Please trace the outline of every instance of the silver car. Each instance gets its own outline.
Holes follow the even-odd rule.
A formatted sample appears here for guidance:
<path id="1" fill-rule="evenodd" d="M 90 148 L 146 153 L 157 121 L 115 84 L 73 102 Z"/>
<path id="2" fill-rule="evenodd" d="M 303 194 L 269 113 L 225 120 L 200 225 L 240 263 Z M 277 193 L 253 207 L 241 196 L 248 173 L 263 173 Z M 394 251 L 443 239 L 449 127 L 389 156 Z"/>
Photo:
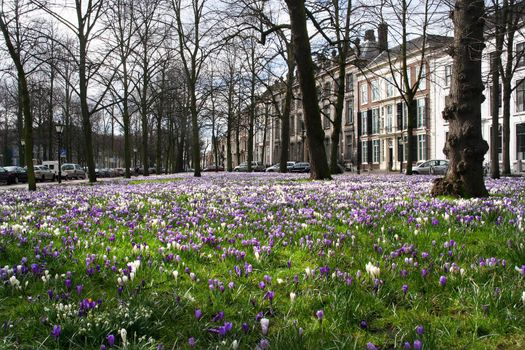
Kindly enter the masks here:
<path id="1" fill-rule="evenodd" d="M 271 166 L 266 169 L 266 172 L 279 172 L 280 168 L 280 163 L 278 163 Z M 290 170 L 296 162 L 292 161 L 288 161 L 287 164 L 287 170 L 290 171 Z"/>
<path id="2" fill-rule="evenodd" d="M 412 169 L 414 174 L 439 174 L 443 175 L 447 172 L 449 161 L 447 160 L 429 160 L 421 163 L 417 165 Z"/>
<path id="3" fill-rule="evenodd" d="M 35 165 L 34 168 L 35 175 L 35 179 L 38 181 L 44 181 L 48 180 L 53 181 L 55 180 L 55 176 L 54 172 L 50 170 L 47 166 L 41 165 Z"/>

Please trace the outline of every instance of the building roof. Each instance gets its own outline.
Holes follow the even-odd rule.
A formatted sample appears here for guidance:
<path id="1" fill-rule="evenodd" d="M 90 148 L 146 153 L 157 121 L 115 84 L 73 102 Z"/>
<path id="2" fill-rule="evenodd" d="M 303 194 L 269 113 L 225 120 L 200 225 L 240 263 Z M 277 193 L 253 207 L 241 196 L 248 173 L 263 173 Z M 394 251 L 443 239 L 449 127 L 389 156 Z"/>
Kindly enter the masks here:
<path id="1" fill-rule="evenodd" d="M 433 50 L 445 47 L 453 42 L 453 37 L 444 36 L 428 34 L 426 36 L 426 50 Z M 380 53 L 368 62 L 367 66 L 371 66 L 383 63 L 388 61 L 389 53 L 391 57 L 398 57 L 401 50 L 401 44 Z M 419 51 L 423 45 L 423 36 L 419 36 L 419 37 L 412 39 L 407 42 L 407 52 L 408 54 Z"/>

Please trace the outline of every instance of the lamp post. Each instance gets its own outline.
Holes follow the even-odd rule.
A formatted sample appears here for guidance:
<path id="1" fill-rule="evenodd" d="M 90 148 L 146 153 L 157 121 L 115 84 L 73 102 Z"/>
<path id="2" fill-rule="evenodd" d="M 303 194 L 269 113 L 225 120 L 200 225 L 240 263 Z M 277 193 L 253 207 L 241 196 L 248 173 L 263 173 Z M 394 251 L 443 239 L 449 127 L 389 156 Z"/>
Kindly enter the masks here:
<path id="1" fill-rule="evenodd" d="M 305 162 L 306 160 L 306 146 L 305 142 L 306 136 L 306 131 L 303 124 L 302 132 L 301 130 L 302 146 L 302 161 Z"/>
<path id="2" fill-rule="evenodd" d="M 24 160 L 23 154 L 24 156 L 25 146 L 25 139 L 21 139 L 20 142 L 21 147 L 21 151 L 19 153 L 20 166 L 23 167 L 25 162 L 26 161 L 22 162 L 23 158 Z"/>
<path id="3" fill-rule="evenodd" d="M 58 140 L 58 182 L 60 185 L 61 181 L 61 174 L 62 176 L 61 169 L 61 142 L 64 125 L 59 123 L 58 122 L 55 126 Z"/>

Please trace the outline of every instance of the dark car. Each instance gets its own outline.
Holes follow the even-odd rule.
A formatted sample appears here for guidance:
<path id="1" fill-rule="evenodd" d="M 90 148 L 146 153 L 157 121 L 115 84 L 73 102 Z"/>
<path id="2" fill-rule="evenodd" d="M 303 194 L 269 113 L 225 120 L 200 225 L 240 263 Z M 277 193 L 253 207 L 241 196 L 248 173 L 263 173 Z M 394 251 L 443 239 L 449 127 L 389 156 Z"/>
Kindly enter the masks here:
<path id="1" fill-rule="evenodd" d="M 212 164 L 214 165 L 209 165 L 204 168 L 203 171 L 204 172 L 215 172 L 224 171 L 224 167 L 221 167 L 223 166 Z"/>
<path id="2" fill-rule="evenodd" d="M 310 164 L 306 162 L 297 162 L 299 163 L 295 163 L 290 170 L 290 172 L 302 173 L 306 173 L 310 172 Z"/>
<path id="3" fill-rule="evenodd" d="M 8 183 L 9 175 L 8 171 L 6 170 L 2 167 L 0 167 L 0 183 Z"/>
<path id="4" fill-rule="evenodd" d="M 28 181 L 27 172 L 24 168 L 16 166 L 8 166 L 3 168 L 7 171 L 9 175 L 8 178 L 8 184 L 16 184 L 20 182 L 26 182 Z"/>

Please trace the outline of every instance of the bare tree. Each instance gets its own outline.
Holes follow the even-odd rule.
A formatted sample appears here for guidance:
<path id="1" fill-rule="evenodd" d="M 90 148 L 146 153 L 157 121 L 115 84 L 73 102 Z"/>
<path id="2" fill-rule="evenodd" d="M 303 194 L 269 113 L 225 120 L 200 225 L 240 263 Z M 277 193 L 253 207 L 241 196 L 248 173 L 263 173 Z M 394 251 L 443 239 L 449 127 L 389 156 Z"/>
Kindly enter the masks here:
<path id="1" fill-rule="evenodd" d="M 24 123 L 25 157 L 27 161 L 28 183 L 28 189 L 32 191 L 36 190 L 36 184 L 32 160 L 33 142 L 33 117 L 31 111 L 31 107 L 30 92 L 28 86 L 28 67 L 26 67 L 24 57 L 26 54 L 24 46 L 22 42 L 23 31 L 25 27 L 21 20 L 35 9 L 23 1 L 13 1 L 9 3 L 2 2 L 0 6 L 0 28 L 10 57 L 15 67 L 17 76 L 20 112 L 23 116 Z"/>
<path id="2" fill-rule="evenodd" d="M 302 94 L 302 99 L 306 132 L 311 166 L 311 170 L 310 174 L 312 179 L 331 179 L 324 144 L 324 133 L 321 123 L 321 116 L 318 103 L 314 72 L 314 67 L 311 55 L 311 50 L 306 22 L 307 18 L 304 0 L 285 0 L 289 10 L 292 34 L 293 48 L 299 74 L 299 83 Z"/>
<path id="3" fill-rule="evenodd" d="M 201 164 L 199 112 L 199 105 L 203 102 L 199 98 L 198 84 L 202 74 L 204 65 L 211 51 L 205 40 L 209 40 L 212 27 L 211 21 L 206 19 L 208 0 L 171 0 L 172 8 L 174 12 L 175 21 L 174 25 L 177 36 L 179 53 L 182 65 L 182 69 L 185 77 L 189 96 L 189 113 L 191 117 L 192 133 L 192 149 L 194 172 L 194 176 L 201 177 Z"/>
<path id="4" fill-rule="evenodd" d="M 117 74 L 117 70 L 113 70 L 107 75 L 103 75 L 104 64 L 109 56 L 113 53 L 114 47 L 108 47 L 102 52 L 95 52 L 90 44 L 104 35 L 106 27 L 101 26 L 101 14 L 107 10 L 107 3 L 103 0 L 90 0 L 86 1 L 78 0 L 69 8 L 76 14 L 76 22 L 69 20 L 60 10 L 64 8 L 62 4 L 40 0 L 31 0 L 39 8 L 51 16 L 74 35 L 77 41 L 76 52 L 71 51 L 72 47 L 64 45 L 61 41 L 57 42 L 73 61 L 78 72 L 78 85 L 67 82 L 79 98 L 82 128 L 85 146 L 85 152 L 88 169 L 88 177 L 90 182 L 96 182 L 95 165 L 93 147 L 91 116 L 107 107 L 105 103 L 105 99 L 111 87 L 111 82 Z M 89 94 L 90 88 L 97 85 L 102 88 L 96 97 Z M 96 60 L 92 57 L 95 53 L 99 54 Z"/>
<path id="5" fill-rule="evenodd" d="M 448 195 L 464 197 L 482 197 L 488 195 L 483 178 L 483 158 L 488 149 L 488 143 L 483 140 L 481 129 L 481 104 L 484 99 L 483 92 L 484 88 L 481 76 L 481 63 L 482 51 L 485 47 L 483 34 L 485 5 L 483 0 L 456 0 L 452 14 L 454 25 L 454 43 L 450 51 L 453 58 L 453 66 L 451 92 L 443 116 L 449 123 L 449 131 L 444 151 L 450 161 L 447 173 L 444 178 L 437 179 L 432 189 L 432 195 Z"/>

